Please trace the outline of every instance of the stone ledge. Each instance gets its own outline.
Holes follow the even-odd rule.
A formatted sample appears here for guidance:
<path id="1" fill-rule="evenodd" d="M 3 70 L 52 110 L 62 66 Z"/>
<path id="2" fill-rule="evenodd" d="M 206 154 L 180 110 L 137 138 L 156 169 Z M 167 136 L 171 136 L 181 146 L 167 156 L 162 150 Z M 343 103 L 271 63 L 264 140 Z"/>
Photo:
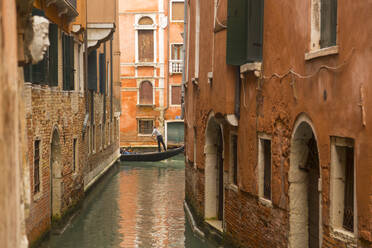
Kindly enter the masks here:
<path id="1" fill-rule="evenodd" d="M 305 53 L 305 59 L 306 61 L 314 59 L 320 57 L 322 57 L 330 55 L 334 55 L 338 54 L 339 50 L 338 46 L 331 46 L 333 47 L 329 47 L 317 50 L 311 51 L 307 53 Z"/>

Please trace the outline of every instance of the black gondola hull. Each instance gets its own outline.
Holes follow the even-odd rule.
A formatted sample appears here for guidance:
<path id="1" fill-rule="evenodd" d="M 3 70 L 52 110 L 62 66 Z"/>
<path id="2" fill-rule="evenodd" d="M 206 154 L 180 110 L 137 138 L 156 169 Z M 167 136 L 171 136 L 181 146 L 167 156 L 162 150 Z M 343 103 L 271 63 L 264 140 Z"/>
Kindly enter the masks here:
<path id="1" fill-rule="evenodd" d="M 161 152 L 142 153 L 138 154 L 121 154 L 121 156 L 120 160 L 123 161 L 137 161 L 154 162 L 164 160 L 179 154 L 180 153 L 184 151 L 184 146 L 178 148 Z"/>

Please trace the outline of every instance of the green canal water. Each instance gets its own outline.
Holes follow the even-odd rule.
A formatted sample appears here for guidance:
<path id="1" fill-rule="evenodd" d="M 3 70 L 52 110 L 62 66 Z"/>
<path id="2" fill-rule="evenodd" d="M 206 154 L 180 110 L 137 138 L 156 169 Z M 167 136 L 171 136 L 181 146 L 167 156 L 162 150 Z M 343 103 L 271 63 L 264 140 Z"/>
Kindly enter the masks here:
<path id="1" fill-rule="evenodd" d="M 118 163 L 109 172 L 87 195 L 81 210 L 71 221 L 62 234 L 52 234 L 49 240 L 42 245 L 43 248 L 123 248 L 211 248 L 217 247 L 209 242 L 196 237 L 191 230 L 183 209 L 185 173 L 183 155 L 165 161 L 153 163 L 128 162 L 124 163 Z"/>

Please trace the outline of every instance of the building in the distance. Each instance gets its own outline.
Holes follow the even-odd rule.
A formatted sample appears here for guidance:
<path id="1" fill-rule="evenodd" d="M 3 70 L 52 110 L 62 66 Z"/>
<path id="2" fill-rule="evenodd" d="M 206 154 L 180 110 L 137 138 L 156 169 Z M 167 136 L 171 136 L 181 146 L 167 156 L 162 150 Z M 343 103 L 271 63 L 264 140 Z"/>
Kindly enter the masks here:
<path id="1" fill-rule="evenodd" d="M 241 247 L 265 248 L 372 247 L 372 160 L 369 154 L 371 149 L 372 105 L 372 67 L 372 21 L 372 2 L 367 0 L 353 1 L 323 0 L 264 0 L 191 0 L 187 2 L 188 17 L 185 113 L 186 159 L 186 200 L 200 224 L 207 225 L 217 233 Z"/>
<path id="2" fill-rule="evenodd" d="M 181 117 L 181 90 L 183 63 L 183 54 L 184 0 L 163 0 L 127 1 L 121 0 L 119 4 L 119 13 L 121 52 L 121 100 L 122 112 L 120 130 L 120 146 L 146 147 L 155 145 L 154 139 L 150 138 L 154 126 L 159 127 L 168 146 L 175 145 L 183 143 L 184 126 Z"/>

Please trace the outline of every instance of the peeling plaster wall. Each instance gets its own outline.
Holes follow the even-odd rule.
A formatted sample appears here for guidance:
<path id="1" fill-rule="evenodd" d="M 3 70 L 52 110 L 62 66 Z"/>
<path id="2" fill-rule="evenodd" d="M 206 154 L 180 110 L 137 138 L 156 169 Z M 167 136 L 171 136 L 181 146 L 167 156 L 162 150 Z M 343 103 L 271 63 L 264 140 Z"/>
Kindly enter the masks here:
<path id="1" fill-rule="evenodd" d="M 372 101 L 368 94 L 371 90 L 372 74 L 370 68 L 372 61 L 372 50 L 370 41 L 372 37 L 372 24 L 364 21 L 370 18 L 372 5 L 371 1 L 339 1 L 338 18 L 338 54 L 305 61 L 305 53 L 310 51 L 311 18 L 310 13 L 311 4 L 307 1 L 276 1 L 266 0 L 265 5 L 263 63 L 263 76 L 270 77 L 275 73 L 282 74 L 291 69 L 302 75 L 314 74 L 322 65 L 333 66 L 346 64 L 336 71 L 322 70 L 309 79 L 286 77 L 280 80 L 278 78 L 266 79 L 260 87 L 256 77 L 250 72 L 246 73 L 242 82 L 240 117 L 238 131 L 238 156 L 239 168 L 238 183 L 238 193 L 225 186 L 225 233 L 244 247 L 287 247 L 289 231 L 289 176 L 291 141 L 294 124 L 301 113 L 306 113 L 312 121 L 317 138 L 321 170 L 322 186 L 322 212 L 323 247 L 343 247 L 345 243 L 344 239 L 333 234 L 330 221 L 330 175 L 331 151 L 330 136 L 348 137 L 355 139 L 356 192 L 357 218 L 357 242 L 360 247 L 372 247 L 372 175 L 372 165 L 369 151 L 372 147 L 370 125 L 372 125 L 372 115 L 368 114 Z M 234 105 L 235 69 L 225 63 L 226 39 L 226 29 L 213 34 L 213 0 L 201 1 L 201 11 L 204 15 L 201 24 L 200 61 L 199 82 L 197 86 L 189 80 L 186 92 L 186 181 L 186 197 L 197 214 L 202 216 L 204 212 L 204 199 L 205 157 L 204 153 L 206 120 L 211 111 L 220 116 L 233 113 Z M 257 165 L 257 135 L 260 131 L 272 136 L 272 207 L 262 205 L 258 200 L 258 179 L 255 172 Z M 190 60 L 188 78 L 193 78 L 194 58 L 194 42 L 195 0 L 190 0 Z M 197 140 L 196 169 L 192 167 L 194 138 L 193 127 L 197 128 Z M 227 1 L 221 1 L 218 13 L 220 21 L 226 20 Z M 224 164 L 225 172 L 228 174 L 229 152 L 225 150 Z M 207 84 L 207 73 L 213 69 L 213 85 Z M 224 122 L 225 141 L 228 141 L 229 125 Z M 361 102 L 367 114 L 362 115 Z"/>

